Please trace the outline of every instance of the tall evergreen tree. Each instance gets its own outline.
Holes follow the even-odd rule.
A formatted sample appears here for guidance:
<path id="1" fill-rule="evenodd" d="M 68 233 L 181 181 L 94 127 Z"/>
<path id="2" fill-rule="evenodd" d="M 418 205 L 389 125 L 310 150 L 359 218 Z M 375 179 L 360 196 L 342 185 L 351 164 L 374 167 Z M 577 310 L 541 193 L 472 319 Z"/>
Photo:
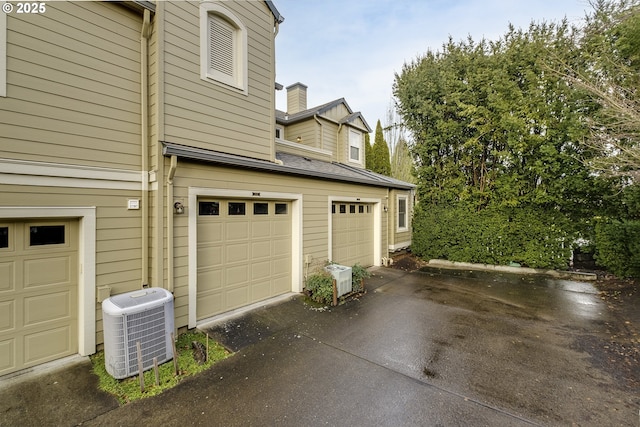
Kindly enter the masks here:
<path id="1" fill-rule="evenodd" d="M 371 170 L 372 170 L 373 166 L 374 153 L 370 142 L 370 134 L 366 132 L 365 137 L 365 168 Z"/>
<path id="2" fill-rule="evenodd" d="M 380 120 L 378 120 L 376 126 L 375 137 L 372 151 L 374 155 L 373 157 L 371 170 L 378 173 L 388 176 L 391 176 L 391 168 L 389 150 L 388 146 L 384 138 Z"/>

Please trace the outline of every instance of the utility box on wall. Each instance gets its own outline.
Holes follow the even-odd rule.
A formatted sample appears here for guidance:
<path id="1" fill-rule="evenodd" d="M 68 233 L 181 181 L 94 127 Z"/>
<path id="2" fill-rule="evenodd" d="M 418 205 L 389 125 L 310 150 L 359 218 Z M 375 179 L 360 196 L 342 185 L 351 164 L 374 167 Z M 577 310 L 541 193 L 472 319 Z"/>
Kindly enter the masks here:
<path id="1" fill-rule="evenodd" d="M 174 328 L 174 308 L 173 295 L 167 290 L 160 288 L 150 288 L 141 290 L 112 296 L 103 301 L 102 305 L 104 329 L 104 339 L 105 367 L 108 373 L 117 379 L 121 379 L 138 374 L 153 367 L 153 359 L 157 358 L 158 365 L 173 358 L 173 344 L 170 339 Z M 139 341 L 142 357 L 142 370 L 138 365 L 138 356 L 137 345 Z"/>

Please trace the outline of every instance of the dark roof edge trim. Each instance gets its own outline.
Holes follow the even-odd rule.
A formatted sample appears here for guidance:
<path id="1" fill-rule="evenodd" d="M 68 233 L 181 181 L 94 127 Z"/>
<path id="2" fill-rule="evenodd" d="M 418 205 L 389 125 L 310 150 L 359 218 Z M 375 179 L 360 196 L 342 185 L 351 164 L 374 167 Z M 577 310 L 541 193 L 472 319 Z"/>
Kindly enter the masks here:
<path id="1" fill-rule="evenodd" d="M 262 171 L 316 178 L 327 180 L 361 184 L 378 187 L 406 190 L 412 190 L 414 186 L 388 182 L 382 182 L 364 178 L 357 178 L 341 176 L 340 175 L 301 169 L 290 167 L 276 163 L 232 155 L 227 154 L 194 147 L 190 147 L 166 142 L 163 142 L 163 156 L 176 156 L 180 158 L 208 162 L 228 166 L 240 167 Z"/>
<path id="2" fill-rule="evenodd" d="M 265 0 L 265 2 L 274 16 L 278 24 L 284 22 L 284 18 L 277 9 L 271 0 Z"/>
<path id="3" fill-rule="evenodd" d="M 154 1 L 136 0 L 130 0 L 128 1 L 120 1 L 116 2 L 125 6 L 138 12 L 142 12 L 146 9 L 150 11 L 154 15 L 156 11 L 156 5 Z"/>

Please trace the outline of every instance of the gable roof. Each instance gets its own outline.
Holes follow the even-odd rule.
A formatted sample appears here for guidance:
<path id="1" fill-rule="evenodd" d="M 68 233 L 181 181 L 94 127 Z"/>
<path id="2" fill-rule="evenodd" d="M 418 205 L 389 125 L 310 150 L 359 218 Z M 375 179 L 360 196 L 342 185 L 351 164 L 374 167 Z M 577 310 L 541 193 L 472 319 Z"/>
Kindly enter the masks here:
<path id="1" fill-rule="evenodd" d="M 338 123 L 343 124 L 349 124 L 356 127 L 362 128 L 354 123 L 355 119 L 360 118 L 365 126 L 364 130 L 369 133 L 373 131 L 372 130 L 360 112 L 354 112 L 343 97 L 321 105 L 304 110 L 293 114 L 289 114 L 280 110 L 276 110 L 276 122 L 283 125 L 288 125 L 309 119 L 316 115 L 321 116 L 328 111 L 342 104 L 343 104 L 349 113 L 349 114 L 341 119 Z"/>
<path id="2" fill-rule="evenodd" d="M 280 162 L 276 163 L 199 148 L 166 142 L 163 142 L 163 155 L 168 156 L 175 155 L 179 158 L 216 164 L 224 166 L 237 167 L 262 171 L 335 181 L 368 185 L 379 187 L 406 190 L 415 189 L 415 185 L 366 170 L 335 162 L 329 162 L 286 153 L 276 153 L 276 157 Z"/>

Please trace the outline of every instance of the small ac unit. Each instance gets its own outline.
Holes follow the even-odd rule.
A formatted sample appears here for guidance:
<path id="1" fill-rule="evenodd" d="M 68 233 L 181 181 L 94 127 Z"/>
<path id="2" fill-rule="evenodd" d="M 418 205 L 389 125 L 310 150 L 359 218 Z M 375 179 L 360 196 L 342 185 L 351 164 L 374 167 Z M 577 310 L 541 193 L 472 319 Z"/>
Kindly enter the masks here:
<path id="1" fill-rule="evenodd" d="M 139 374 L 137 343 L 140 343 L 142 358 L 142 372 L 153 367 L 153 359 L 157 357 L 158 365 L 173 358 L 173 346 L 171 340 L 171 334 L 174 330 L 174 310 L 173 295 L 167 290 L 160 288 L 149 288 L 138 291 L 130 292 L 113 296 L 104 300 L 102 304 L 104 332 L 104 342 L 105 364 L 107 372 L 115 378 L 120 379 Z"/>
<path id="2" fill-rule="evenodd" d="M 327 265 L 324 269 L 331 274 L 336 281 L 337 291 L 337 296 L 339 297 L 352 291 L 352 268 L 350 267 L 334 264 Z"/>

